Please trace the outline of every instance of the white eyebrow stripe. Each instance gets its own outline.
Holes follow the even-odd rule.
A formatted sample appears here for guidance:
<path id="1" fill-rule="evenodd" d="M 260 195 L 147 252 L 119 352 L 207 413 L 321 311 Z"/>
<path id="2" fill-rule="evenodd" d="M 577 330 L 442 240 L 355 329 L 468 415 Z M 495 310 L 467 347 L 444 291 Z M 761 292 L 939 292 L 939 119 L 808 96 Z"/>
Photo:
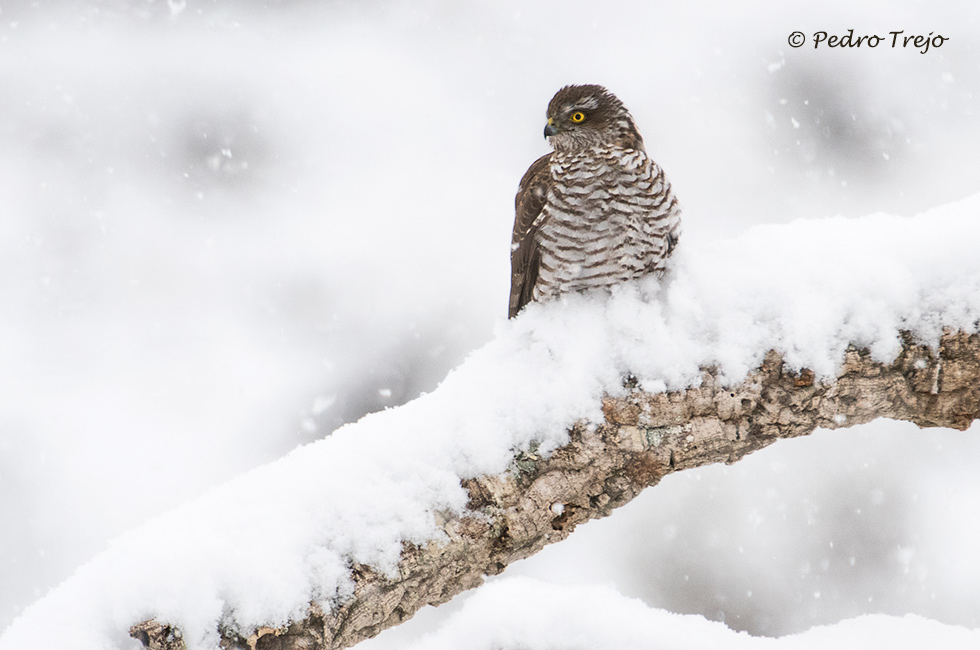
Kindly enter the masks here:
<path id="1" fill-rule="evenodd" d="M 574 107 L 578 108 L 587 109 L 594 109 L 599 106 L 599 102 L 597 98 L 591 96 L 586 98 L 582 101 L 577 103 Z"/>

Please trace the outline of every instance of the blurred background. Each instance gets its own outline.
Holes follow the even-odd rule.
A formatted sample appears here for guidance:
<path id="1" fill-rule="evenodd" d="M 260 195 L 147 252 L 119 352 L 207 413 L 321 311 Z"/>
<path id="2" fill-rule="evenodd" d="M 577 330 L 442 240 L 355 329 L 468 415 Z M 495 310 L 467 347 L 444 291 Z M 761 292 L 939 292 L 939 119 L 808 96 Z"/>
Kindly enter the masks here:
<path id="1" fill-rule="evenodd" d="M 547 100 L 564 83 L 602 83 L 631 108 L 653 157 L 664 166 L 686 208 L 685 241 L 733 236 L 754 224 L 876 212 L 909 215 L 980 192 L 976 153 L 980 145 L 980 4 L 960 2 L 741 2 L 454 2 L 450 0 L 236 2 L 217 0 L 0 1 L 0 628 L 122 532 L 208 488 L 375 410 L 395 406 L 433 389 L 466 354 L 489 340 L 506 313 L 514 192 L 527 165 L 548 149 L 541 135 Z M 946 622 L 980 627 L 980 432 L 922 431 L 900 423 L 880 423 L 781 443 L 731 467 L 710 467 L 670 477 L 623 509 L 509 570 L 560 582 L 601 582 L 674 612 L 697 613 L 749 632 L 775 636 L 869 612 L 916 613 Z M 812 32 L 847 33 L 941 34 L 949 38 L 941 48 L 812 49 Z M 378 641 L 383 644 L 437 624 L 431 610 Z M 786 41 L 796 29 L 808 36 L 806 46 L 793 50 Z"/>

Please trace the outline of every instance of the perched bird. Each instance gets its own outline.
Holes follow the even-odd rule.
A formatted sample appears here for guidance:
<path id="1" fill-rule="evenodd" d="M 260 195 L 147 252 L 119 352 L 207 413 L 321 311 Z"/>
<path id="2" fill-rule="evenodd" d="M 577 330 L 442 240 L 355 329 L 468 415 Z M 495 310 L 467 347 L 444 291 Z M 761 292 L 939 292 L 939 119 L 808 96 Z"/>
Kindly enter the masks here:
<path id="1" fill-rule="evenodd" d="M 516 214 L 512 242 L 512 278 L 508 317 L 514 317 L 528 301 L 547 299 L 565 292 L 610 286 L 652 273 L 662 275 L 680 234 L 680 207 L 660 166 L 648 156 L 632 116 L 617 97 L 600 85 L 571 85 L 560 89 L 549 103 L 544 133 L 554 151 L 534 161 L 521 180 L 515 202 Z"/>

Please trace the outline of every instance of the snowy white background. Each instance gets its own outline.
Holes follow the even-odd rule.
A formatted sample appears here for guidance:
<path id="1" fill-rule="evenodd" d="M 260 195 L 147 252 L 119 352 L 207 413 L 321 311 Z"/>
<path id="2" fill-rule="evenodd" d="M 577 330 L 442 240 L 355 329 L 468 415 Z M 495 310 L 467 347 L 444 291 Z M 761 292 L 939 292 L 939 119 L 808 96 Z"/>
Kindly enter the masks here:
<path id="1" fill-rule="evenodd" d="M 341 424 L 431 390 L 470 351 L 488 341 L 505 312 L 513 192 L 526 166 L 547 147 L 540 135 L 545 104 L 557 88 L 568 82 L 603 82 L 626 102 L 686 206 L 686 235 L 703 239 L 733 236 L 753 224 L 882 211 L 906 216 L 980 192 L 975 156 L 980 142 L 980 10 L 966 3 L 820 3 L 801 9 L 778 3 L 585 3 L 320 3 L 120 2 L 0 2 L 0 461 L 0 628 L 126 530 Z M 916 613 L 943 622 L 980 627 L 980 482 L 974 474 L 980 451 L 976 435 L 880 423 L 779 444 L 732 467 L 713 467 L 672 477 L 627 507 L 511 570 L 553 582 L 605 583 L 654 607 L 721 620 L 734 629 L 775 636 L 866 613 Z M 793 50 L 785 43 L 790 31 L 847 31 L 937 32 L 952 38 L 940 50 Z M 436 624 L 428 611 L 388 637 L 400 640 Z"/>

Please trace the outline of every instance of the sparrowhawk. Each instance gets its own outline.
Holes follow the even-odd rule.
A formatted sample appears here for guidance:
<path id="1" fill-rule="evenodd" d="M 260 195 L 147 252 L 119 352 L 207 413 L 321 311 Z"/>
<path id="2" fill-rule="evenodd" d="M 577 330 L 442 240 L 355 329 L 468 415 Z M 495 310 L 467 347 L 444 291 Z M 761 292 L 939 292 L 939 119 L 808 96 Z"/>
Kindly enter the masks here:
<path id="1" fill-rule="evenodd" d="M 599 85 L 570 85 L 559 90 L 549 104 L 544 132 L 554 151 L 534 161 L 521 180 L 515 201 L 516 215 L 512 241 L 512 281 L 508 317 L 514 317 L 527 302 L 551 298 L 561 293 L 609 286 L 652 273 L 662 275 L 680 234 L 680 207 L 660 166 L 649 157 L 631 115 L 617 97 Z"/>

